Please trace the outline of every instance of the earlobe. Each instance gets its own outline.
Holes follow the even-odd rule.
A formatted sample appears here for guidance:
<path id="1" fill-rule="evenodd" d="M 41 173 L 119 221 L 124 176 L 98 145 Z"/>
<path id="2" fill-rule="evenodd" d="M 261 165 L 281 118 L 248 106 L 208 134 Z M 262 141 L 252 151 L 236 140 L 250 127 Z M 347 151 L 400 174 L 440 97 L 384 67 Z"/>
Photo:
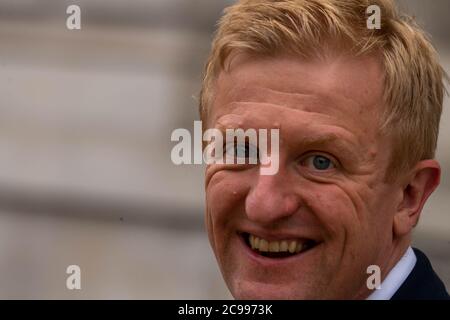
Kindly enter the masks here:
<path id="1" fill-rule="evenodd" d="M 394 236 L 402 236 L 409 233 L 417 224 L 424 205 L 428 198 L 440 183 L 440 173 L 441 171 L 439 163 L 435 160 L 423 160 L 418 163 L 410 173 L 406 186 L 403 191 L 403 198 L 394 217 L 394 222 L 393 226 Z"/>

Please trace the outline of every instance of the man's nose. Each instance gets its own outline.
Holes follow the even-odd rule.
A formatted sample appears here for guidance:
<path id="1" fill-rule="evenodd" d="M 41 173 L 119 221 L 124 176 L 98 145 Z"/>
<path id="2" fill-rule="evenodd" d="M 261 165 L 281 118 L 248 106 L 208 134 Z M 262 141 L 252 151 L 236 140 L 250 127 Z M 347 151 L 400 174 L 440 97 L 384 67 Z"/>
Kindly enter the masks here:
<path id="1" fill-rule="evenodd" d="M 252 188 L 246 198 L 245 207 L 246 213 L 248 218 L 253 221 L 263 225 L 267 225 L 275 223 L 294 214 L 298 210 L 300 203 L 299 199 L 292 188 L 292 184 L 287 177 L 286 172 L 279 170 L 277 174 L 273 175 L 259 175 L 257 183 Z"/>

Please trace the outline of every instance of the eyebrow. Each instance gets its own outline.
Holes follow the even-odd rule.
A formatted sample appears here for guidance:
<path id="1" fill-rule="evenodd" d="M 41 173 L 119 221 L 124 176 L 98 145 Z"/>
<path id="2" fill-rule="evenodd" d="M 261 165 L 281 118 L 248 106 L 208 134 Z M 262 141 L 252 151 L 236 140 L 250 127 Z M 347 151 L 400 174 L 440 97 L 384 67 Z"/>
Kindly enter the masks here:
<path id="1" fill-rule="evenodd" d="M 334 152 L 339 154 L 334 155 L 338 158 L 344 157 L 348 159 L 353 157 L 359 159 L 363 156 L 358 152 L 353 150 L 360 147 L 359 145 L 345 138 L 345 134 L 332 132 L 313 132 L 308 130 L 302 132 L 306 134 L 293 143 L 297 146 L 305 148 L 324 147 L 331 147 Z M 239 121 L 234 118 L 228 118 L 223 120 L 219 118 L 214 127 L 224 133 L 228 129 L 235 129 L 239 128 L 246 130 L 253 127 L 250 125 L 251 119 L 239 116 Z M 281 126 L 281 133 L 283 130 L 283 126 Z M 238 125 L 240 121 L 242 125 Z M 346 133 L 347 130 L 343 129 Z"/>
<path id="2" fill-rule="evenodd" d="M 301 138 L 303 144 L 324 144 L 331 143 L 333 142 L 342 140 L 342 138 L 339 134 L 328 132 L 330 133 L 322 133 L 313 135 L 313 136 L 309 135 Z"/>
<path id="3" fill-rule="evenodd" d="M 311 135 L 306 136 L 301 138 L 301 142 L 299 144 L 302 146 L 314 147 L 315 146 L 319 147 L 320 146 L 333 146 L 336 151 L 343 153 L 345 157 L 360 157 L 360 155 L 352 150 L 358 145 L 344 138 L 342 135 L 334 133 L 329 132 L 327 133 L 322 133 Z M 341 154 L 336 156 L 343 156 Z"/>

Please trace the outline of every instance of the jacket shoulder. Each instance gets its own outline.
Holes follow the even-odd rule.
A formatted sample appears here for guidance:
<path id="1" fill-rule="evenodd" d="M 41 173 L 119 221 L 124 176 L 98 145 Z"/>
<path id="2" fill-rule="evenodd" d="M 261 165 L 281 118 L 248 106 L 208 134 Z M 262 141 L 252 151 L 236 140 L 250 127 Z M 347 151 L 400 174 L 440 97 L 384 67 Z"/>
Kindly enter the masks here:
<path id="1" fill-rule="evenodd" d="M 426 255 L 418 249 L 414 248 L 414 252 L 417 258 L 417 261 L 413 269 L 405 281 L 390 300 L 450 300 L 450 297 L 442 281 L 434 271 L 430 262 Z"/>

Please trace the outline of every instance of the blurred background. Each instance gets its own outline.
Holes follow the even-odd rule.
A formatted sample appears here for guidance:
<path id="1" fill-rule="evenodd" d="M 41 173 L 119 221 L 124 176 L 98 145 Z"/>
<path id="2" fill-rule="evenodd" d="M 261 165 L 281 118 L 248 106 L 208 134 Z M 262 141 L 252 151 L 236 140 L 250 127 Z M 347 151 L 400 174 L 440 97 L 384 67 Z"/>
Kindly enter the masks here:
<path id="1" fill-rule="evenodd" d="M 115 299 L 229 299 L 230 295 L 224 285 L 209 245 L 203 225 L 203 168 L 199 166 L 174 166 L 170 160 L 171 132 L 176 128 L 192 129 L 194 120 L 198 120 L 196 96 L 200 88 L 201 74 L 217 19 L 230 0 L 0 0 L 0 298 Z M 450 105 L 447 97 L 442 123 L 438 156 L 443 168 L 442 185 L 428 202 L 414 236 L 416 245 L 428 254 L 436 270 L 450 289 Z M 404 0 L 399 4 L 417 18 L 431 36 L 446 69 L 450 74 L 450 0 Z M 66 29 L 66 8 L 72 4 L 81 6 L 82 30 Z M 73 264 L 81 266 L 81 290 L 67 290 L 66 285 L 66 267 Z"/>

